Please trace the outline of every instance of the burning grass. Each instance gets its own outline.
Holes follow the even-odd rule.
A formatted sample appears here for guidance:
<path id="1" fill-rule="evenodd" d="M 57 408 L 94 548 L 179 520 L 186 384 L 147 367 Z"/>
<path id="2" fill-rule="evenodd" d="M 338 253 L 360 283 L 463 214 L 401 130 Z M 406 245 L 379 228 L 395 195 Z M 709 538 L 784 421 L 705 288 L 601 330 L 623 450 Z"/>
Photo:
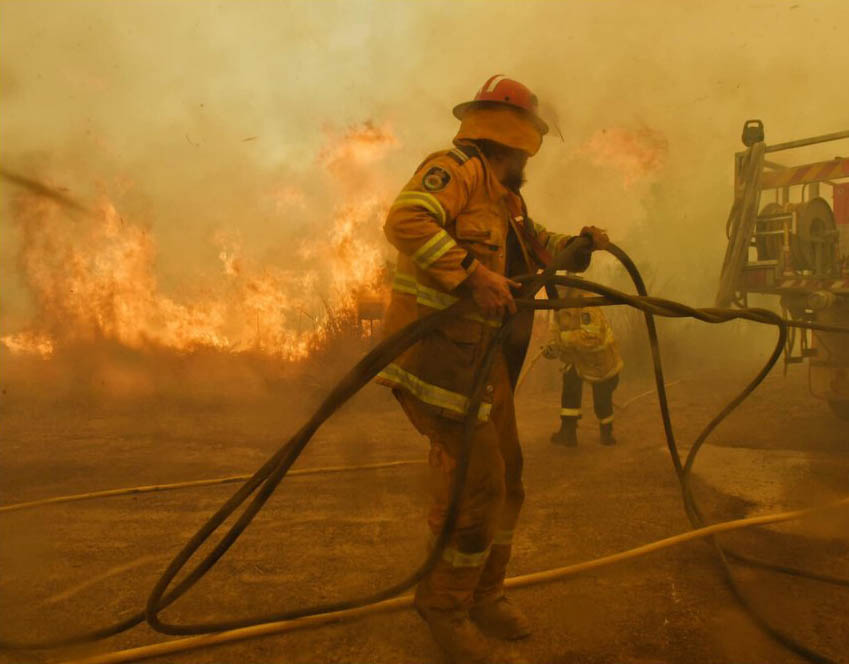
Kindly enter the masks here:
<path id="1" fill-rule="evenodd" d="M 22 278 L 31 294 L 36 314 L 25 325 L 0 337 L 0 342 L 13 354 L 25 353 L 47 359 L 63 348 L 95 345 L 105 342 L 136 351 L 186 353 L 206 351 L 259 356 L 285 362 L 298 362 L 337 345 L 340 338 L 369 336 L 374 326 L 361 324 L 362 309 L 375 310 L 388 297 L 385 246 L 380 230 L 392 193 L 380 181 L 379 170 L 373 166 L 398 144 L 390 127 L 366 123 L 339 133 L 328 131 L 328 141 L 315 160 L 336 188 L 337 199 L 328 218 L 310 218 L 309 228 L 281 262 L 261 261 L 243 251 L 239 235 L 222 228 L 211 234 L 221 264 L 173 293 L 165 293 L 156 276 L 157 243 L 150 221 L 127 218 L 116 203 L 105 196 L 81 212 L 31 187 L 15 195 L 11 214 L 22 236 L 17 260 Z M 320 205 L 288 183 L 279 193 L 287 201 L 297 201 L 299 210 Z M 364 177 L 362 166 L 370 166 L 370 186 L 350 187 L 349 180 Z"/>

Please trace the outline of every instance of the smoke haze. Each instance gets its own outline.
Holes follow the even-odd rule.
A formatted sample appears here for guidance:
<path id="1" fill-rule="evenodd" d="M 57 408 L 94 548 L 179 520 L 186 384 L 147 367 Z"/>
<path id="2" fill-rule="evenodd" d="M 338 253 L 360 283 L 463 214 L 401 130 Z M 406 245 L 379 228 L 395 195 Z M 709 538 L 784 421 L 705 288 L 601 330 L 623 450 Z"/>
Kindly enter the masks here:
<path id="1" fill-rule="evenodd" d="M 553 229 L 569 233 L 588 223 L 604 227 L 650 276 L 656 293 L 698 304 L 711 303 L 725 243 L 724 222 L 731 200 L 732 158 L 744 119 L 761 118 L 772 142 L 844 129 L 849 121 L 849 88 L 844 83 L 849 57 L 840 27 L 849 13 L 844 2 L 671 3 L 666 1 L 477 3 L 275 2 L 69 2 L 2 2 L 0 29 L 0 141 L 4 168 L 41 180 L 99 211 L 101 221 L 113 213 L 149 245 L 148 299 L 166 298 L 185 308 L 232 290 L 233 255 L 262 275 L 273 273 L 278 290 L 331 292 L 375 277 L 373 273 L 337 280 L 354 262 L 338 253 L 368 254 L 372 268 L 393 255 L 380 234 L 383 211 L 424 155 L 449 144 L 457 125 L 450 107 L 470 97 L 488 75 L 504 72 L 532 86 L 563 133 L 563 141 L 554 131 L 530 166 L 526 194 L 533 217 Z M 0 319 L 3 335 L 39 325 L 49 308 L 22 256 L 29 232 L 12 207 L 20 190 L 3 182 Z M 40 241 L 53 252 L 90 236 L 93 222 L 64 215 L 41 229 Z M 376 151 L 360 138 L 372 130 L 383 136 Z M 57 262 L 51 288 L 62 283 L 63 263 Z M 233 333 L 226 343 L 245 343 L 247 333 Z M 320 252 L 327 241 L 333 261 Z"/>

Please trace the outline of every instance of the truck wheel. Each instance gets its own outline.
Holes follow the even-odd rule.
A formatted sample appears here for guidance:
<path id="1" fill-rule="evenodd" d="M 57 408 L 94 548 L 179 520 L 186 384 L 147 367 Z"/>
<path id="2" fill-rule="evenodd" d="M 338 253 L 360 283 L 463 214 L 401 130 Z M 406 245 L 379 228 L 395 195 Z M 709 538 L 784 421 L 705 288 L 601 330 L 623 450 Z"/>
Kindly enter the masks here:
<path id="1" fill-rule="evenodd" d="M 849 421 L 849 401 L 843 401 L 831 400 L 828 402 L 834 414 L 840 418 Z"/>

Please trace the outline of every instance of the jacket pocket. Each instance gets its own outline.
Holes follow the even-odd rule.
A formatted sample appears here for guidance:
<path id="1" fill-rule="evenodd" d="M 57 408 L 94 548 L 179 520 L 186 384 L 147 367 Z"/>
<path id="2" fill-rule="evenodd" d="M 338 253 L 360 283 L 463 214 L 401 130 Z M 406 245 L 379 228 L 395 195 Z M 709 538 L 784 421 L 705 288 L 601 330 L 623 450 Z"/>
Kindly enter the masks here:
<path id="1" fill-rule="evenodd" d="M 492 251 L 496 251 L 502 247 L 503 241 L 501 234 L 474 218 L 464 218 L 462 217 L 457 220 L 455 228 L 455 233 L 457 241 L 461 243 L 472 243 L 488 249 Z"/>
<path id="2" fill-rule="evenodd" d="M 461 320 L 435 330 L 420 341 L 417 351 L 416 373 L 423 381 L 461 395 L 467 395 L 471 388 L 476 367 L 482 353 L 482 330 L 480 324 L 472 321 Z"/>
<path id="3" fill-rule="evenodd" d="M 490 243 L 492 236 L 492 230 L 477 229 L 465 227 L 461 223 L 457 228 L 457 237 L 458 239 L 484 243 Z"/>
<path id="4" fill-rule="evenodd" d="M 458 345 L 473 344 L 478 344 L 482 342 L 483 326 L 481 322 L 458 316 L 451 320 L 446 321 L 437 331 L 443 335 L 448 341 Z"/>
<path id="5" fill-rule="evenodd" d="M 457 220 L 455 231 L 455 238 L 458 244 L 486 267 L 501 272 L 503 268 L 504 256 L 504 239 L 502 231 L 497 228 L 493 228 L 492 224 L 482 223 L 480 219 L 474 218 L 461 218 Z"/>
<path id="6" fill-rule="evenodd" d="M 428 366 L 440 372 L 439 367 L 446 367 L 446 375 L 450 375 L 454 367 L 472 367 L 477 359 L 480 335 L 475 339 L 470 339 L 468 334 L 455 334 L 459 330 L 455 327 L 438 329 L 425 337 L 422 341 L 422 347 L 427 350 L 422 356 L 423 364 Z"/>

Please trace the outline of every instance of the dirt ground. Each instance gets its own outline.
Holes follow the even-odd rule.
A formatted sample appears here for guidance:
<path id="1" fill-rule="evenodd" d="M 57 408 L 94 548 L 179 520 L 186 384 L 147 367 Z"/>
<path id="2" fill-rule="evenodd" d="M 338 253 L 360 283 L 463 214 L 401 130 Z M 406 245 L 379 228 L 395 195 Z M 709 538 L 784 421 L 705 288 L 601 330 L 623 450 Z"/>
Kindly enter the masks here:
<path id="1" fill-rule="evenodd" d="M 241 399 L 214 398 L 214 389 L 201 398 L 154 397 L 115 399 L 77 397 L 3 383 L 0 464 L 3 504 L 89 491 L 251 473 L 302 423 L 329 380 L 299 390 L 273 385 Z M 178 623 L 239 616 L 359 595 L 398 581 L 424 558 L 425 465 L 287 478 L 258 518 L 210 575 L 164 615 Z M 0 514 L 0 635 L 24 639 L 47 637 L 108 623 L 138 608 L 171 556 L 236 488 L 228 485 L 104 499 Z M 767 663 L 802 661 L 767 638 L 738 606 L 725 585 L 710 545 L 700 540 L 558 582 L 513 591 L 514 599 L 534 621 L 534 635 L 514 648 L 530 661 L 554 664 Z M 554 447 L 547 440 L 557 423 L 558 387 L 555 368 L 543 362 L 518 396 L 519 423 L 525 449 L 527 497 L 509 574 L 518 575 L 603 556 L 689 529 L 666 448 L 655 395 L 644 396 L 617 412 L 617 447 L 600 447 L 588 397 L 577 449 Z M 818 504 L 849 494 L 849 428 L 807 392 L 806 368 L 793 365 L 787 378 L 775 371 L 749 401 L 714 433 L 696 465 L 696 488 L 705 513 L 714 521 Z M 426 663 L 443 661 L 422 623 L 410 609 L 341 624 L 151 660 L 155 662 Z M 838 661 L 849 662 L 849 589 L 737 566 L 736 573 L 749 599 L 774 625 Z M 295 468 L 426 458 L 426 442 L 413 431 L 383 388 L 372 385 L 321 429 Z M 845 512 L 808 521 L 729 534 L 722 541 L 763 558 L 849 578 L 849 515 Z M 674 376 L 669 390 L 676 435 L 684 448 L 752 373 L 754 364 L 723 370 L 704 362 Z M 0 662 L 52 662 L 165 640 L 144 626 L 90 647 L 59 652 L 0 653 Z M 646 377 L 626 372 L 615 399 L 620 405 L 651 387 Z M 234 379 L 221 393 L 239 392 L 244 386 Z"/>

